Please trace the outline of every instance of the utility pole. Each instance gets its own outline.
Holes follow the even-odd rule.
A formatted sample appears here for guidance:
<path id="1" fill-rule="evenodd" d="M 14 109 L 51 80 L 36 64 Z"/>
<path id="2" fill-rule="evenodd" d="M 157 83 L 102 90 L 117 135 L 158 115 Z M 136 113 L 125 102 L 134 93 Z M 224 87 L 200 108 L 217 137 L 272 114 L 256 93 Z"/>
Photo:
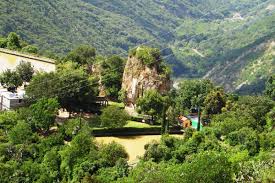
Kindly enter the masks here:
<path id="1" fill-rule="evenodd" d="M 200 106 L 198 106 L 198 118 L 197 131 L 200 131 L 200 120 L 201 116 L 200 113 Z"/>
<path id="2" fill-rule="evenodd" d="M 79 120 L 80 124 L 80 130 L 82 127 L 82 120 L 81 122 L 83 114 L 83 110 L 81 108 L 80 110 L 80 116 Z"/>

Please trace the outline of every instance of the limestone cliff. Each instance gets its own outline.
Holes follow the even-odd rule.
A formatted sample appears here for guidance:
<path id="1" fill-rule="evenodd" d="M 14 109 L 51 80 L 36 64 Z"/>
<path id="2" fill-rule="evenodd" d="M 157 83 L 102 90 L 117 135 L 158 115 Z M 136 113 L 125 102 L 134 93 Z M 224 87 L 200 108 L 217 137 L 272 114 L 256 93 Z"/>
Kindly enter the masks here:
<path id="1" fill-rule="evenodd" d="M 151 63 L 145 62 L 144 57 L 139 57 L 137 51 L 138 51 L 144 48 L 138 48 L 134 54 L 130 54 L 127 61 L 124 72 L 123 76 L 122 87 L 122 91 L 125 92 L 125 102 L 128 107 L 135 108 L 136 100 L 143 95 L 145 91 L 152 89 L 156 89 L 162 94 L 166 93 L 170 90 L 172 83 L 170 77 L 169 72 L 167 72 L 167 68 L 161 61 L 160 57 L 152 54 L 148 52 L 147 58 L 151 56 L 155 57 Z"/>

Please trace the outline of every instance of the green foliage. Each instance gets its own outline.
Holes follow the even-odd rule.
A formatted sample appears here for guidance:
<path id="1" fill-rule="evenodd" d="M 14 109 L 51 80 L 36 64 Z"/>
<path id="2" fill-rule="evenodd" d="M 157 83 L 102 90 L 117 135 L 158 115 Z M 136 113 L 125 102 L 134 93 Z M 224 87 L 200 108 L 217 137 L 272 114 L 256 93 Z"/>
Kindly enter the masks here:
<path id="1" fill-rule="evenodd" d="M 20 40 L 19 36 L 14 32 L 13 32 L 9 33 L 9 34 L 7 38 L 7 48 L 12 50 L 16 50 L 21 49 Z"/>
<path id="2" fill-rule="evenodd" d="M 123 110 L 118 107 L 114 106 L 109 106 L 104 109 L 103 109 L 102 113 L 100 117 L 101 122 L 101 126 L 109 128 L 117 128 L 122 127 L 127 124 L 127 120 L 131 119 L 130 118 L 128 114 Z"/>
<path id="3" fill-rule="evenodd" d="M 83 3 L 78 0 L 71 3 L 71 7 L 67 7 L 67 1 L 58 1 L 38 3 L 31 0 L 26 1 L 14 4 L 8 1 L 0 3 L 2 8 L 0 21 L 1 25 L 0 34 L 4 36 L 11 31 L 16 31 L 22 37 L 37 45 L 46 56 L 48 52 L 53 52 L 59 55 L 64 55 L 78 45 L 83 44 L 96 47 L 100 54 L 108 55 L 120 53 L 125 55 L 130 48 L 135 48 L 139 45 L 147 45 L 157 47 L 163 50 L 164 55 L 171 55 L 167 59 L 169 64 L 173 66 L 175 76 L 195 77 L 203 76 L 215 66 L 221 66 L 209 75 L 219 84 L 232 86 L 233 91 L 240 84 L 248 80 L 252 87 L 248 92 L 254 92 L 255 86 L 261 75 L 265 77 L 275 72 L 269 67 L 273 64 L 271 51 L 261 58 L 262 53 L 243 54 L 252 47 L 259 44 L 259 39 L 271 35 L 274 29 L 274 14 L 266 8 L 271 1 L 256 0 L 252 2 L 248 0 L 240 1 L 233 1 L 223 0 L 221 4 L 211 0 L 196 2 L 187 0 L 174 2 L 170 0 L 158 2 L 138 2 L 131 0 L 129 4 L 122 0 L 110 3 L 97 0 L 93 1 L 87 0 Z M 231 64 L 240 54 L 246 57 L 236 64 Z M 236 19 L 232 18 L 238 11 L 244 19 Z M 219 68 L 223 68 L 223 64 L 228 65 L 220 73 Z M 225 75 L 226 81 L 221 80 Z M 10 8 L 16 11 L 10 12 Z M 261 67 L 253 67 L 260 64 Z M 258 91 L 263 90 L 258 87 Z M 38 9 L 42 11 L 34 11 Z"/>
<path id="4" fill-rule="evenodd" d="M 2 37 L 0 37 L 0 48 L 6 48 L 7 46 L 7 39 Z"/>
<path id="5" fill-rule="evenodd" d="M 139 98 L 137 101 L 137 105 L 140 111 L 146 114 L 150 115 L 154 118 L 156 117 L 160 117 L 162 111 L 164 106 L 164 99 L 158 91 L 154 90 L 149 90 L 144 93 L 143 97 Z"/>
<path id="6" fill-rule="evenodd" d="M 239 108 L 244 111 L 244 110 L 252 116 L 256 121 L 255 125 L 254 123 L 254 128 L 256 128 L 263 129 L 267 122 L 266 121 L 266 116 L 274 106 L 275 105 L 274 101 L 273 101 L 266 97 L 262 96 L 244 96 L 246 97 L 241 97 L 238 102 Z"/>
<path id="7" fill-rule="evenodd" d="M 112 56 L 102 61 L 101 65 L 102 69 L 101 76 L 101 81 L 104 86 L 104 90 L 108 98 L 109 97 L 112 99 L 118 100 L 119 94 L 120 89 L 121 91 L 121 86 L 124 68 L 125 64 L 125 60 L 117 56 Z"/>
<path id="8" fill-rule="evenodd" d="M 275 117 L 275 107 L 273 107 L 269 113 L 267 113 L 266 117 L 266 121 L 267 125 L 266 126 L 268 130 L 270 130 L 274 129 L 275 125 L 275 119 L 274 121 Z"/>
<path id="9" fill-rule="evenodd" d="M 123 179 L 118 181 L 123 182 L 137 182 L 150 183 L 157 182 L 162 183 L 184 182 L 195 182 L 199 181 L 206 182 L 232 182 L 233 176 L 233 171 L 229 162 L 224 154 L 220 154 L 216 152 L 211 151 L 198 154 L 191 157 L 189 161 L 180 165 L 164 163 L 157 164 L 150 161 L 144 162 L 139 163 L 138 166 L 133 169 L 128 178 Z"/>
<path id="10" fill-rule="evenodd" d="M 226 135 L 230 133 L 231 132 L 235 131 L 244 127 L 255 127 L 256 121 L 251 115 L 242 111 L 229 111 L 231 112 L 227 112 L 214 116 L 211 121 L 211 126 L 212 126 L 218 129 L 221 134 Z"/>
<path id="11" fill-rule="evenodd" d="M 10 89 L 14 88 L 15 89 L 22 85 L 23 83 L 23 81 L 19 74 L 17 72 L 9 70 L 7 70 L 1 74 L 0 77 L 0 82 L 3 87 Z"/>
<path id="12" fill-rule="evenodd" d="M 97 82 L 95 78 L 89 77 L 87 73 L 81 68 L 76 68 L 75 65 L 70 62 L 60 65 L 56 73 L 39 73 L 33 77 L 29 85 L 26 89 L 26 93 L 28 97 L 32 99 L 37 100 L 44 97 L 52 98 L 56 96 L 61 106 L 61 107 L 65 108 L 69 111 L 79 111 L 80 109 L 87 110 L 91 110 L 94 104 L 94 98 L 97 94 Z"/>
<path id="13" fill-rule="evenodd" d="M 96 53 L 95 48 L 93 48 L 87 45 L 82 45 L 68 53 L 68 54 L 65 58 L 66 61 L 72 61 L 80 65 L 92 65 L 95 59 Z"/>
<path id="14" fill-rule="evenodd" d="M 10 129 L 18 123 L 16 122 L 20 119 L 18 113 L 14 111 L 7 111 L 3 112 L 0 112 L 0 128 L 3 129 Z"/>
<path id="15" fill-rule="evenodd" d="M 266 87 L 264 93 L 268 96 L 273 100 L 275 101 L 275 75 L 271 76 L 270 76 L 267 81 L 266 83 Z"/>
<path id="16" fill-rule="evenodd" d="M 31 105 L 30 109 L 32 113 L 32 117 L 31 121 L 32 125 L 34 125 L 36 129 L 46 130 L 46 131 L 54 124 L 57 112 L 58 112 L 59 106 L 57 99 L 53 98 L 48 99 L 44 98 L 41 99 L 36 102 L 36 103 Z"/>
<path id="17" fill-rule="evenodd" d="M 209 115 L 218 114 L 222 112 L 222 108 L 225 107 L 226 101 L 225 96 L 223 90 L 213 90 L 215 91 L 211 91 L 206 97 L 204 103 L 204 110 L 207 115 Z"/>
<path id="18" fill-rule="evenodd" d="M 232 132 L 227 136 L 230 145 L 234 146 L 238 144 L 242 145 L 241 149 L 247 149 L 249 153 L 249 155 L 253 155 L 252 156 L 259 152 L 260 148 L 260 144 L 258 134 L 257 136 L 257 132 L 250 128 L 244 127 L 237 131 Z"/>
<path id="19" fill-rule="evenodd" d="M 142 46 L 143 47 L 139 47 L 134 50 L 133 49 L 130 53 L 130 57 L 131 56 L 137 57 L 137 59 L 141 60 L 144 64 L 150 67 L 156 63 L 161 62 L 161 54 L 159 49 L 153 48 Z"/>
<path id="20" fill-rule="evenodd" d="M 128 157 L 128 155 L 123 146 L 114 142 L 112 142 L 106 145 L 103 145 L 100 150 L 100 157 L 102 158 L 103 162 L 104 165 L 109 166 L 115 166 L 117 161 L 121 158 L 123 159 L 127 159 Z"/>
<path id="21" fill-rule="evenodd" d="M 233 175 L 233 171 L 230 163 L 225 155 L 215 152 L 211 151 L 209 152 L 203 152 L 198 154 L 191 157 L 191 161 L 189 160 L 190 163 L 185 164 L 182 171 L 183 175 L 182 176 L 184 180 L 184 182 L 190 182 L 190 183 L 198 181 L 198 180 L 202 182 L 218 182 L 222 183 L 227 182 L 232 182 Z"/>
<path id="22" fill-rule="evenodd" d="M 16 71 L 19 75 L 21 79 L 25 82 L 29 82 L 31 80 L 34 73 L 34 71 L 33 67 L 32 67 L 30 62 L 25 62 L 21 61 L 19 65 L 16 67 Z"/>
<path id="23" fill-rule="evenodd" d="M 32 45 L 27 45 L 29 46 L 23 47 L 21 51 L 27 53 L 34 54 L 38 54 L 38 48 L 37 47 Z"/>
<path id="24" fill-rule="evenodd" d="M 42 162 L 41 167 L 43 170 L 43 174 L 40 179 L 44 180 L 40 182 L 53 182 L 57 180 L 61 180 L 60 171 L 61 157 L 56 148 L 54 148 L 46 152 Z"/>
<path id="25" fill-rule="evenodd" d="M 96 147 L 89 134 L 85 133 L 81 133 L 76 136 L 73 139 L 70 146 L 66 146 L 61 152 L 60 150 L 61 159 L 60 172 L 63 178 L 63 181 L 67 181 L 76 182 L 80 181 L 80 180 L 83 175 L 79 174 L 82 168 L 86 168 L 81 166 L 82 163 L 85 163 L 86 160 L 90 160 L 92 163 L 95 159 L 96 157 L 95 150 L 96 152 Z"/>
<path id="26" fill-rule="evenodd" d="M 97 177 L 96 175 L 96 180 L 99 182 L 110 182 L 115 181 L 120 178 L 125 177 L 127 176 L 129 171 L 128 168 L 129 168 L 127 163 L 125 159 L 119 159 L 114 167 L 108 168 L 104 168 L 99 170 Z"/>
<path id="27" fill-rule="evenodd" d="M 26 122 L 22 121 L 18 121 L 18 122 L 10 131 L 8 135 L 8 136 L 10 140 L 13 144 L 24 144 L 29 142 L 32 138 L 32 131 L 30 127 Z"/>
<path id="28" fill-rule="evenodd" d="M 175 101 L 176 99 L 177 106 L 181 112 L 184 109 L 188 109 L 188 111 L 192 107 L 202 106 L 204 101 L 209 92 L 214 89 L 214 85 L 213 84 L 210 80 L 184 80 L 179 84 L 179 88 L 177 91 L 177 95 Z"/>
<path id="29" fill-rule="evenodd" d="M 271 161 L 273 160 L 265 160 L 261 161 L 253 160 L 249 160 L 251 161 L 247 161 L 240 164 L 240 170 L 236 175 L 236 181 L 249 182 L 258 181 L 263 182 L 267 182 L 265 183 L 271 182 L 272 178 L 274 177 L 274 173 L 271 172 L 274 170 L 274 162 Z"/>

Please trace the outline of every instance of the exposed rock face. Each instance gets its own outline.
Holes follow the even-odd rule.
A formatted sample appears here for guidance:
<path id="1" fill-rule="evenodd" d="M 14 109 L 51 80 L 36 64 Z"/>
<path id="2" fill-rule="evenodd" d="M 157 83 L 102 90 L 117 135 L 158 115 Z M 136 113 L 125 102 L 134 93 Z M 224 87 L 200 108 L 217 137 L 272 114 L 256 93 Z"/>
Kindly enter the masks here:
<path id="1" fill-rule="evenodd" d="M 160 62 L 157 62 L 149 67 L 145 65 L 142 61 L 138 59 L 134 56 L 129 56 L 128 60 L 126 64 L 123 76 L 122 87 L 122 91 L 124 91 L 126 95 L 125 101 L 126 100 L 127 107 L 135 108 L 135 106 L 137 99 L 143 95 L 145 91 L 152 89 L 156 89 L 158 91 L 163 94 L 167 93 L 170 89 L 172 85 L 172 83 L 170 79 L 170 76 L 163 73 L 160 73 L 158 70 Z"/>

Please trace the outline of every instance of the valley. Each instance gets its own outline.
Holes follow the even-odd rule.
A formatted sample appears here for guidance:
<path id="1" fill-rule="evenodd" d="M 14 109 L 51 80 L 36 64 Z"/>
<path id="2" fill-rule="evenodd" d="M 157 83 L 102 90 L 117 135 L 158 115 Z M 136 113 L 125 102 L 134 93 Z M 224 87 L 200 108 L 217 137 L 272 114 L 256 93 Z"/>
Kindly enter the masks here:
<path id="1" fill-rule="evenodd" d="M 0 18 L 0 35 L 5 36 L 12 31 L 18 33 L 22 38 L 39 47 L 40 53 L 46 56 L 62 56 L 77 46 L 85 44 L 95 47 L 99 54 L 108 55 L 116 54 L 125 58 L 129 50 L 139 45 L 145 45 L 160 48 L 167 62 L 173 69 L 173 77 L 178 78 L 197 78 L 206 77 L 211 70 L 227 63 L 235 60 L 246 52 L 245 49 L 254 44 L 258 44 L 258 40 L 269 37 L 269 41 L 274 40 L 274 0 L 254 0 L 233 1 L 225 0 L 219 1 L 211 0 L 195 2 L 186 0 L 180 1 L 162 1 L 158 0 L 137 2 L 130 0 L 128 4 L 121 0 L 115 2 L 107 0 L 101 1 L 79 0 L 69 2 L 70 6 L 64 1 L 46 1 L 39 3 L 34 0 L 29 0 L 25 2 L 12 4 L 8 1 L 0 3 L 2 16 Z M 237 81 L 233 79 L 221 82 L 218 75 L 225 72 L 215 69 L 210 78 L 214 78 L 215 83 L 223 86 L 229 91 L 240 91 L 236 88 L 247 80 Z M 254 73 L 248 72 L 249 68 L 248 61 L 238 65 L 247 73 L 251 73 L 247 88 L 257 88 L 257 82 L 262 79 L 266 80 L 268 71 L 264 67 L 263 77 L 259 78 Z M 231 75 L 240 75 L 239 71 L 234 69 L 226 71 Z M 251 59 L 250 64 L 256 63 L 258 59 Z M 242 93 L 253 93 L 252 89 Z M 262 91 L 255 89 L 255 94 Z"/>

